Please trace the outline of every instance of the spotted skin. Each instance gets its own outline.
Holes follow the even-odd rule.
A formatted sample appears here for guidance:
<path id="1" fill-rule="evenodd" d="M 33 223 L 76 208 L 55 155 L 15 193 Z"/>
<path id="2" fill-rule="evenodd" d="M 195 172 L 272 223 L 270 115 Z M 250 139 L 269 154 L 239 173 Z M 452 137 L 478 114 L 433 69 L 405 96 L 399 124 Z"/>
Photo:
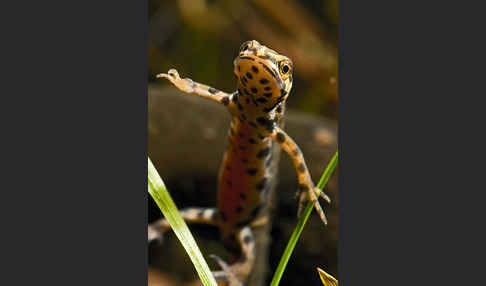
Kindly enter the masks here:
<path id="1" fill-rule="evenodd" d="M 242 44 L 238 55 L 234 61 L 234 74 L 237 80 L 237 90 L 229 94 L 206 85 L 195 82 L 187 78 L 181 79 L 177 71 L 172 69 L 166 74 L 159 74 L 157 78 L 166 78 L 182 91 L 215 101 L 227 107 L 232 116 L 231 126 L 228 135 L 229 144 L 219 174 L 218 209 L 208 209 L 192 208 L 181 211 L 183 218 L 189 222 L 212 224 L 219 226 L 224 244 L 231 249 L 235 242 L 241 250 L 239 258 L 234 264 L 228 265 L 215 256 L 223 271 L 214 272 L 219 285 L 243 285 L 254 263 L 255 245 L 251 228 L 252 224 L 258 216 L 266 201 L 274 182 L 270 169 L 272 158 L 272 151 L 275 145 L 279 145 L 291 158 L 297 173 L 299 184 L 299 214 L 308 200 L 312 201 L 323 222 L 327 225 L 327 220 L 318 200 L 319 196 L 330 202 L 330 198 L 314 186 L 302 153 L 297 145 L 282 129 L 282 120 L 285 110 L 285 104 L 292 86 L 292 60 L 262 45 L 256 41 L 249 41 Z M 165 220 L 161 220 L 149 226 L 149 240 L 157 239 L 170 228 Z"/>

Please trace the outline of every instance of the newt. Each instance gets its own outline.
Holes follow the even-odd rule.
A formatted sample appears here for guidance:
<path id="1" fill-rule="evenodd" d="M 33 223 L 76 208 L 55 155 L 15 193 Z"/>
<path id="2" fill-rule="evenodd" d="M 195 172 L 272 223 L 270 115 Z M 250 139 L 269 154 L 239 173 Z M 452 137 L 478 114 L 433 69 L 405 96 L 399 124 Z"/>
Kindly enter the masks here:
<path id="1" fill-rule="evenodd" d="M 200 223 L 214 225 L 219 228 L 222 240 L 227 248 L 234 250 L 235 243 L 240 251 L 238 258 L 233 264 L 229 265 L 217 256 L 212 256 L 223 270 L 214 272 L 218 285 L 242 286 L 252 269 L 255 258 L 255 241 L 251 228 L 266 202 L 274 180 L 270 171 L 273 149 L 277 144 L 289 155 L 296 170 L 299 184 L 299 216 L 307 201 L 311 200 L 323 223 L 327 225 L 327 220 L 318 200 L 320 196 L 330 204 L 330 199 L 324 192 L 315 187 L 308 170 L 301 150 L 291 137 L 283 130 L 283 122 L 285 107 L 293 82 L 293 62 L 288 58 L 254 40 L 243 43 L 234 62 L 234 74 L 237 80 L 237 90 L 232 93 L 227 93 L 188 78 L 181 78 L 175 69 L 169 70 L 167 74 L 159 74 L 156 78 L 165 78 L 183 92 L 196 95 L 216 102 L 225 106 L 232 116 L 228 137 L 229 143 L 219 173 L 218 208 L 188 208 L 181 210 L 182 217 L 189 223 Z M 161 219 L 148 226 L 148 241 L 159 239 L 170 227 L 166 220 Z"/>

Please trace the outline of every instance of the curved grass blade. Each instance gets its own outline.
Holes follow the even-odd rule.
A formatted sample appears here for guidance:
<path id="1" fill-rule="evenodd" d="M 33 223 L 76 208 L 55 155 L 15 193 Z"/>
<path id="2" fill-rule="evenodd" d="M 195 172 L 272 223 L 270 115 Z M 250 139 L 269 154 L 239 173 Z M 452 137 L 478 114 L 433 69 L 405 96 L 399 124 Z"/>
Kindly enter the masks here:
<path id="1" fill-rule="evenodd" d="M 317 270 L 319 274 L 319 275 L 324 286 L 338 286 L 338 282 L 334 277 L 327 273 L 323 270 L 318 267 L 317 266 Z"/>
<path id="2" fill-rule="evenodd" d="M 312 202 L 309 202 L 305 209 L 296 226 L 285 249 L 278 266 L 275 272 L 272 280 L 270 286 L 277 286 L 282 278 L 283 273 L 295 246 L 300 235 L 314 207 Z M 327 183 L 337 164 L 338 160 L 338 153 L 337 151 L 326 168 L 317 186 L 321 191 Z"/>
<path id="3" fill-rule="evenodd" d="M 157 171 L 148 157 L 148 191 L 162 212 L 185 249 L 194 265 L 199 276 L 204 286 L 218 286 L 209 268 L 185 222 L 180 215 L 163 182 Z"/>

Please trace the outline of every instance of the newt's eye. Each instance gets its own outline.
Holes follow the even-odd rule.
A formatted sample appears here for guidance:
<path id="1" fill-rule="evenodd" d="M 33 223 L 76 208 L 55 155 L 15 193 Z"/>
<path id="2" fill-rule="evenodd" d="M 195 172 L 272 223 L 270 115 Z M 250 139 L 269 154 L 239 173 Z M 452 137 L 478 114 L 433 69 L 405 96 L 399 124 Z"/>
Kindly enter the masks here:
<path id="1" fill-rule="evenodd" d="M 292 69 L 291 62 L 287 60 L 284 60 L 279 63 L 280 71 L 281 75 L 286 77 L 290 75 Z"/>

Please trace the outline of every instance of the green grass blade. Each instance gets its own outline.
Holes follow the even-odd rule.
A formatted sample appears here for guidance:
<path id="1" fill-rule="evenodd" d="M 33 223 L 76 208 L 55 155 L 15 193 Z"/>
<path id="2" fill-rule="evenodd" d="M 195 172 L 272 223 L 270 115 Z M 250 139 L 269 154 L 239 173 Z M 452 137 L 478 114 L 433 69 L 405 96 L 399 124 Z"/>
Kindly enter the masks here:
<path id="1" fill-rule="evenodd" d="M 303 229 L 314 207 L 312 202 L 309 202 L 297 224 L 297 225 L 292 234 L 273 277 L 270 286 L 277 286 L 281 279 L 290 257 L 293 251 Z M 322 190 L 328 181 L 336 166 L 338 161 L 338 153 L 337 151 L 326 168 L 317 186 L 318 188 Z"/>
<path id="2" fill-rule="evenodd" d="M 199 276 L 204 286 L 218 286 L 209 268 L 185 222 L 180 215 L 163 182 L 157 171 L 148 157 L 148 191 L 162 212 L 185 249 L 194 265 Z"/>

